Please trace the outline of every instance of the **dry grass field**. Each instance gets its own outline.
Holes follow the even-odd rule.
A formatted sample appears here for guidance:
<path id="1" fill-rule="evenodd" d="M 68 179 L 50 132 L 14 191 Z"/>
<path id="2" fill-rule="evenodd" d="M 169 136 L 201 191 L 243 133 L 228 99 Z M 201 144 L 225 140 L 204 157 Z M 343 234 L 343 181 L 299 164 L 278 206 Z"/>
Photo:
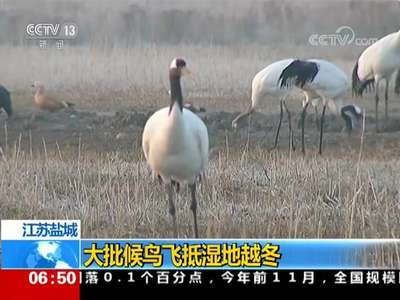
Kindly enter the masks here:
<path id="1" fill-rule="evenodd" d="M 163 188 L 151 175 L 141 151 L 141 134 L 144 123 L 151 112 L 168 103 L 167 67 L 171 57 L 183 55 L 194 73 L 193 79 L 184 81 L 185 99 L 208 109 L 201 116 L 208 125 L 211 141 L 211 159 L 199 195 L 199 228 L 201 237 L 352 238 L 397 238 L 400 230 L 400 158 L 400 101 L 391 94 L 389 123 L 381 133 L 375 133 L 372 95 L 356 102 L 367 110 L 365 131 L 362 141 L 357 134 L 349 136 L 341 131 L 343 124 L 333 115 L 328 115 L 323 156 L 317 155 L 318 133 L 313 122 L 312 109 L 307 120 L 307 154 L 304 158 L 299 151 L 289 152 L 287 145 L 287 121 L 283 125 L 279 149 L 271 151 L 278 114 L 278 99 L 267 99 L 258 112 L 235 132 L 229 126 L 236 113 L 248 105 L 252 75 L 264 66 L 281 57 L 290 56 L 291 48 L 223 47 L 210 48 L 190 46 L 155 48 L 150 46 L 126 49 L 96 50 L 72 48 L 57 52 L 32 48 L 0 48 L 3 82 L 11 90 L 16 113 L 12 120 L 1 119 L 0 144 L 0 218 L 70 218 L 82 220 L 84 237 L 172 237 L 172 225 Z M 40 114 L 32 130 L 25 129 L 25 124 L 33 110 L 31 82 L 38 79 L 46 83 L 50 91 L 65 100 L 76 103 L 76 113 Z M 192 237 L 188 190 L 183 189 L 177 199 L 179 232 L 181 237 Z M 305 56 L 326 57 L 339 65 L 349 74 L 352 66 L 352 52 L 326 50 L 300 49 Z M 301 95 L 294 95 L 288 105 L 297 116 L 301 106 Z M 296 129 L 298 145 L 300 130 Z M 348 102 L 352 101 L 349 90 Z"/>

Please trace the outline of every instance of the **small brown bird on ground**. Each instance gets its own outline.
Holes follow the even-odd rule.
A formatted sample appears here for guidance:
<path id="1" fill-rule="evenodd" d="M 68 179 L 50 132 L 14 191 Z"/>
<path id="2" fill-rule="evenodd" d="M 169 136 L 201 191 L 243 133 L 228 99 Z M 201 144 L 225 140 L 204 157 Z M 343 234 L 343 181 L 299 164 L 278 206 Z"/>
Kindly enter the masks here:
<path id="1" fill-rule="evenodd" d="M 63 101 L 61 101 L 45 93 L 44 85 L 40 82 L 36 80 L 32 86 L 32 87 L 36 88 L 36 91 L 34 97 L 34 103 L 39 109 L 51 112 L 55 112 L 63 109 L 70 108 L 74 106 L 74 104 L 69 102 Z"/>
<path id="2" fill-rule="evenodd" d="M 43 83 L 39 82 L 40 81 L 35 81 L 32 87 L 35 88 L 34 101 L 35 106 L 42 111 L 47 111 L 53 113 L 65 109 L 70 109 L 75 105 L 69 102 L 58 100 L 57 98 L 50 95 L 46 94 L 45 89 Z M 27 121 L 26 128 L 34 128 L 32 125 L 36 118 L 38 113 L 33 111 L 30 121 Z"/>

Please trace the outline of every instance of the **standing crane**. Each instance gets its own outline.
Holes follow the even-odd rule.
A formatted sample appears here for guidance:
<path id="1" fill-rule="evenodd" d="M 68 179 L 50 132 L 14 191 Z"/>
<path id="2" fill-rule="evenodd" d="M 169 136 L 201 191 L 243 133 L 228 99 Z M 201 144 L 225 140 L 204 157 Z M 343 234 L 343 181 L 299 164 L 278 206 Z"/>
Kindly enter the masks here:
<path id="1" fill-rule="evenodd" d="M 173 185 L 187 183 L 190 188 L 192 201 L 190 206 L 193 214 L 195 238 L 198 238 L 197 212 L 196 187 L 196 181 L 203 173 L 208 161 L 208 153 L 209 143 L 207 127 L 201 119 L 195 114 L 183 106 L 183 99 L 180 81 L 181 76 L 190 73 L 186 67 L 186 62 L 181 58 L 174 58 L 170 65 L 169 75 L 171 90 L 171 101 L 169 107 L 162 108 L 153 114 L 148 120 L 145 125 L 142 140 L 142 145 L 145 157 L 152 170 L 166 185 L 169 203 L 169 211 L 173 219 L 174 235 L 178 235 L 176 220 L 176 212 L 173 197 Z"/>
<path id="2" fill-rule="evenodd" d="M 385 79 L 385 123 L 388 119 L 388 93 L 390 80 L 395 71 L 400 69 L 400 31 L 389 34 L 382 38 L 364 50 L 358 59 L 353 69 L 352 76 L 352 85 L 353 95 L 361 97 L 366 90 L 375 90 L 375 119 L 376 131 L 379 130 L 378 116 L 379 96 L 379 86 L 381 81 Z M 395 86 L 395 92 L 400 93 L 400 75 L 398 70 Z"/>

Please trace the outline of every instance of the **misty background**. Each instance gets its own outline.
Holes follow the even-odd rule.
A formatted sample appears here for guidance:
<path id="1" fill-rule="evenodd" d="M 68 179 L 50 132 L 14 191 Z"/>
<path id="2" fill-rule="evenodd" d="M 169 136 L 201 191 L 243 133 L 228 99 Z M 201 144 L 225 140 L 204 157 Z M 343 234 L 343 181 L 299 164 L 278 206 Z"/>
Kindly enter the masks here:
<path id="1" fill-rule="evenodd" d="M 400 0 L 334 0 L 330 1 L 318 0 L 251 0 L 247 1 L 233 0 L 207 0 L 203 1 L 187 0 L 124 0 L 111 1 L 103 0 L 98 1 L 54 0 L 0 0 L 0 45 L 22 46 L 33 42 L 27 40 L 25 32 L 28 23 L 57 23 L 72 22 L 77 24 L 79 29 L 79 37 L 68 45 L 115 46 L 131 46 L 139 44 L 179 44 L 222 45 L 252 43 L 264 45 L 275 43 L 292 43 L 300 45 L 307 45 L 310 34 L 332 34 L 339 27 L 345 25 L 352 27 L 358 38 L 381 37 L 391 32 L 399 30 L 400 8 Z"/>

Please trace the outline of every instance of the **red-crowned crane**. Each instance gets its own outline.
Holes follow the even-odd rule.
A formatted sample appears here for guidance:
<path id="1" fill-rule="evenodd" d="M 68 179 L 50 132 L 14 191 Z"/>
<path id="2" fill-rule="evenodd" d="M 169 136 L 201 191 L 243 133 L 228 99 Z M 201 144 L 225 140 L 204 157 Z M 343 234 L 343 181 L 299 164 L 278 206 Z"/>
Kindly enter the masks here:
<path id="1" fill-rule="evenodd" d="M 274 147 L 274 149 L 277 145 L 280 128 L 283 115 L 283 105 L 288 113 L 289 128 L 291 141 L 293 146 L 293 139 L 290 114 L 286 106 L 285 101 L 286 96 L 294 89 L 298 89 L 304 93 L 305 97 L 303 101 L 303 109 L 301 121 L 302 129 L 302 150 L 305 154 L 304 137 L 304 120 L 307 108 L 310 102 L 316 108 L 320 101 L 330 106 L 335 113 L 340 113 L 345 122 L 347 130 L 351 131 L 357 124 L 354 123 L 360 119 L 361 113 L 361 109 L 355 105 L 343 106 L 341 99 L 345 94 L 348 86 L 347 77 L 341 70 L 331 63 L 321 60 L 312 60 L 302 61 L 292 58 L 278 61 L 268 66 L 255 75 L 252 82 L 252 90 L 251 103 L 248 109 L 244 112 L 238 115 L 232 122 L 232 126 L 236 128 L 239 121 L 246 116 L 254 112 L 260 101 L 267 96 L 278 97 L 280 100 L 281 109 L 280 118 L 276 133 Z M 321 136 L 320 152 L 322 152 L 322 131 Z M 322 114 L 325 115 L 325 107 Z M 332 77 L 331 82 L 327 82 Z M 325 101 L 322 99 L 330 99 Z"/>
<path id="2" fill-rule="evenodd" d="M 364 50 L 358 59 L 353 69 L 352 76 L 352 85 L 353 95 L 361 97 L 366 89 L 375 89 L 375 113 L 376 131 L 379 130 L 378 118 L 379 90 L 380 81 L 385 80 L 385 123 L 388 118 L 388 92 L 390 80 L 395 71 L 400 69 L 400 31 L 389 34 L 382 38 Z M 395 87 L 395 92 L 400 92 L 400 75 L 397 75 Z"/>
<path id="3" fill-rule="evenodd" d="M 191 209 L 193 214 L 195 238 L 198 238 L 197 214 L 196 185 L 196 181 L 203 173 L 208 161 L 208 153 L 209 143 L 207 127 L 198 116 L 183 106 L 183 99 L 180 81 L 182 75 L 188 73 L 185 60 L 181 58 L 176 58 L 170 63 L 169 75 L 171 90 L 171 101 L 169 107 L 162 108 L 153 114 L 148 120 L 145 125 L 142 140 L 142 145 L 145 157 L 153 172 L 160 177 L 166 185 L 169 203 L 169 211 L 172 216 L 175 236 L 177 236 L 177 232 L 175 205 L 173 198 L 173 185 L 177 183 L 181 184 L 188 183 L 191 191 Z"/>
<path id="4" fill-rule="evenodd" d="M 312 59 L 302 60 L 296 59 L 284 69 L 279 77 L 279 84 L 281 88 L 288 88 L 295 86 L 303 90 L 306 95 L 306 99 L 301 116 L 302 130 L 302 151 L 305 155 L 304 134 L 304 124 L 307 108 L 310 102 L 321 102 L 323 107 L 320 124 L 319 154 L 322 154 L 323 128 L 326 108 L 328 106 L 336 114 L 340 113 L 345 122 L 346 126 L 349 131 L 353 129 L 353 122 L 349 123 L 348 117 L 357 122 L 360 120 L 362 115 L 361 110 L 358 106 L 352 104 L 344 106 L 343 99 L 346 94 L 348 87 L 348 79 L 345 73 L 339 68 L 331 62 L 321 59 Z"/>
<path id="5" fill-rule="evenodd" d="M 293 131 L 292 133 L 291 115 L 286 105 L 285 101 L 287 97 L 292 92 L 292 89 L 281 89 L 278 83 L 279 77 L 283 70 L 295 60 L 292 58 L 277 61 L 269 65 L 257 73 L 254 77 L 252 81 L 251 98 L 251 102 L 247 110 L 239 114 L 232 122 L 232 127 L 237 128 L 239 121 L 249 115 L 255 112 L 260 102 L 267 97 L 271 97 L 280 99 L 280 118 L 276 133 L 274 147 L 272 148 L 277 148 L 278 138 L 283 116 L 283 109 L 284 107 L 288 116 L 289 130 L 289 148 L 291 144 L 294 150 Z M 303 100 L 303 107 L 307 101 Z M 312 103 L 315 107 L 316 103 Z"/>
<path id="6" fill-rule="evenodd" d="M 11 117 L 13 113 L 11 99 L 9 91 L 4 87 L 1 84 L 0 87 L 0 114 L 3 109 L 6 112 L 8 117 Z"/>

